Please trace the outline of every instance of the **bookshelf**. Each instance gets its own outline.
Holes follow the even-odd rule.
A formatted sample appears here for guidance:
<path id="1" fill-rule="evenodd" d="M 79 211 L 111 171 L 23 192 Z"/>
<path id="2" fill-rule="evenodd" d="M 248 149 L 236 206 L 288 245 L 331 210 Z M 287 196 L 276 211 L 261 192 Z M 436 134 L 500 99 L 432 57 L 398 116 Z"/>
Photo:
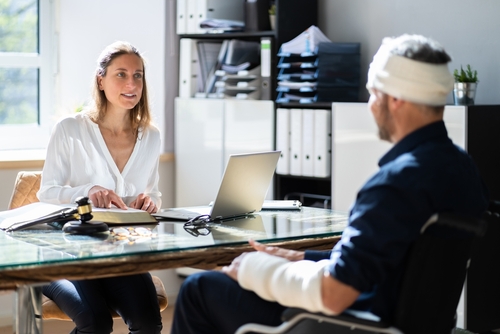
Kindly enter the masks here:
<path id="1" fill-rule="evenodd" d="M 268 81 L 270 93 L 268 97 L 274 104 L 273 108 L 272 125 L 276 127 L 276 111 L 277 105 L 273 102 L 276 100 L 278 52 L 280 46 L 284 43 L 290 41 L 312 25 L 317 25 L 318 17 L 318 0 L 276 0 L 269 3 L 276 5 L 276 16 L 275 29 L 266 31 L 250 31 L 209 34 L 191 33 L 175 34 L 179 46 L 181 39 L 188 39 L 208 41 L 222 41 L 230 39 L 259 42 L 263 39 L 269 39 L 271 43 L 271 56 L 270 65 L 271 73 Z M 305 191 L 303 185 L 305 181 L 299 177 L 293 178 L 281 177 L 276 175 L 273 187 L 274 198 L 282 199 L 288 185 L 295 191 Z M 184 145 L 181 150 L 177 143 L 188 143 L 188 140 L 179 139 L 180 131 L 176 125 L 174 129 L 175 133 L 176 170 L 181 171 L 190 170 L 191 166 L 183 165 L 182 152 L 195 152 L 207 156 L 198 150 L 203 149 L 201 144 L 191 148 Z M 329 180 L 313 180 L 318 183 L 322 193 L 326 193 L 330 186 Z M 224 107 L 215 112 L 222 115 L 220 119 L 222 123 L 226 122 Z M 177 105 L 172 102 L 175 106 L 174 108 L 176 117 L 181 117 Z M 218 162 L 214 162 L 214 169 L 219 173 L 221 167 Z M 275 147 L 275 127 L 271 134 L 273 139 L 271 147 Z M 184 108 L 192 103 L 184 100 L 182 104 Z M 178 190 L 186 186 L 177 182 L 176 186 Z M 216 180 L 220 180 L 220 175 L 213 175 Z M 178 199 L 183 205 L 187 205 L 183 199 Z M 246 116 L 251 118 L 251 109 Z M 226 155 L 225 151 L 216 155 Z M 249 110 L 242 107 L 239 111 Z M 177 68 L 181 60 L 177 59 Z M 316 106 L 324 107 L 327 103 Z M 193 106 L 201 102 L 193 102 Z M 208 98 L 206 102 L 213 103 Z M 244 100 L 238 102 L 245 104 Z M 187 109 L 183 109 L 186 115 Z M 310 191 L 318 192 L 316 189 Z M 205 200 L 200 198 L 199 202 Z M 183 57 L 179 53 L 179 58 Z M 248 100 L 249 105 L 252 100 Z M 281 186 L 286 187 L 281 190 Z M 249 119 L 249 123 L 253 122 Z"/>
<path id="2" fill-rule="evenodd" d="M 276 82 L 278 57 L 277 55 L 280 45 L 294 38 L 312 25 L 317 25 L 318 13 L 318 0 L 277 0 L 269 2 L 276 4 L 276 23 L 275 30 L 263 31 L 239 32 L 235 32 L 212 34 L 179 34 L 178 38 L 187 38 L 201 40 L 209 40 L 220 41 L 228 39 L 239 39 L 249 41 L 261 41 L 262 38 L 271 38 L 271 74 L 270 78 L 271 94 L 271 100 L 275 101 L 276 97 Z"/>

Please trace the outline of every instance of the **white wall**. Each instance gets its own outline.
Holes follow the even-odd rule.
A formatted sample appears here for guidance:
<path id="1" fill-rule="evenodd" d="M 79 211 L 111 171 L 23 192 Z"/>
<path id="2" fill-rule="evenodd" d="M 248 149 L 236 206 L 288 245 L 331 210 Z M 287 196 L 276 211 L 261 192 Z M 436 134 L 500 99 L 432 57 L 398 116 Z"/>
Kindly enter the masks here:
<path id="1" fill-rule="evenodd" d="M 97 58 L 104 47 L 118 40 L 125 40 L 136 46 L 146 59 L 146 76 L 155 124 L 163 131 L 170 125 L 165 124 L 165 68 L 164 63 L 166 44 L 165 35 L 166 0 L 149 0 L 145 1 L 125 0 L 56 0 L 56 16 L 58 37 L 58 74 L 56 80 L 56 120 L 65 114 L 71 113 L 89 98 L 92 80 Z M 174 181 L 174 162 L 170 161 L 160 163 L 160 189 L 164 207 L 173 207 Z M 0 211 L 7 208 L 18 169 L 2 169 L 0 173 L 0 184 L 5 185 L 0 191 Z M 181 282 L 173 269 L 152 272 L 163 280 L 171 304 L 173 303 Z M 12 322 L 12 293 L 0 294 L 0 327 Z"/>
<path id="2" fill-rule="evenodd" d="M 165 110 L 164 94 L 165 86 L 165 69 L 163 60 L 165 56 L 165 23 L 166 11 L 165 0 L 151 0 L 139 2 L 134 0 L 59 0 L 57 18 L 58 22 L 59 46 L 58 67 L 59 73 L 57 83 L 57 110 L 60 115 L 72 111 L 88 99 L 98 56 L 105 47 L 113 42 L 120 40 L 127 41 L 136 46 L 146 59 L 146 77 L 150 100 L 156 125 L 161 129 L 165 128 L 164 120 Z"/>
<path id="3" fill-rule="evenodd" d="M 421 34 L 435 39 L 442 44 L 454 59 L 450 66 L 451 70 L 467 64 L 478 70 L 479 83 L 476 98 L 476 104 L 500 104 L 500 65 L 497 58 L 500 53 L 500 21 L 497 16 L 500 11 L 500 2 L 495 0 L 419 0 L 319 0 L 319 27 L 333 42 L 360 42 L 362 55 L 362 82 L 366 82 L 367 68 L 383 37 L 400 35 L 404 33 Z M 363 99 L 367 100 L 368 94 L 363 90 Z M 447 104 L 453 104 L 451 93 Z"/>

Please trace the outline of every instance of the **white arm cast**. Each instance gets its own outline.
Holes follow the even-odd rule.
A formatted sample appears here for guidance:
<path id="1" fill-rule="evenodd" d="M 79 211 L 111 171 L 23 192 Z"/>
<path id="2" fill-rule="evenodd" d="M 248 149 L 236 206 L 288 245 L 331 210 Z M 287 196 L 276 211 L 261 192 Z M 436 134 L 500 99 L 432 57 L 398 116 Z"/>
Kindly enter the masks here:
<path id="1" fill-rule="evenodd" d="M 291 307 L 297 307 L 305 309 L 311 312 L 321 312 L 332 315 L 333 313 L 325 307 L 322 302 L 321 291 L 321 281 L 324 274 L 324 268 L 329 264 L 329 260 L 324 260 L 317 262 L 305 260 L 292 262 L 280 257 L 273 256 L 263 252 L 254 252 L 246 255 L 240 264 L 238 271 L 238 282 L 242 288 L 253 291 L 262 298 L 269 301 L 275 301 L 284 306 Z"/>

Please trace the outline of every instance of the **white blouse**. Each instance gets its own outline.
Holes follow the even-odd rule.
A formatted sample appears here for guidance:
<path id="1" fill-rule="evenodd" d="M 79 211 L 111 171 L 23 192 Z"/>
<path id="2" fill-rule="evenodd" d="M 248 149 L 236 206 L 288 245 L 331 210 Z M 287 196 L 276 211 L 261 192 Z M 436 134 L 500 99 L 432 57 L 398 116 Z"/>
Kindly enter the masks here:
<path id="1" fill-rule="evenodd" d="M 41 187 L 37 194 L 39 201 L 58 204 L 67 203 L 74 203 L 79 196 L 88 196 L 89 190 L 96 185 L 115 191 L 128 206 L 141 193 L 150 196 L 158 208 L 161 208 L 161 194 L 158 189 L 159 176 L 158 169 L 161 142 L 159 130 L 153 126 L 141 130 L 132 153 L 121 174 L 107 147 L 97 124 L 92 121 L 86 113 L 80 113 L 73 116 L 65 118 L 58 122 L 53 129 L 47 150 L 47 154 L 42 174 Z"/>

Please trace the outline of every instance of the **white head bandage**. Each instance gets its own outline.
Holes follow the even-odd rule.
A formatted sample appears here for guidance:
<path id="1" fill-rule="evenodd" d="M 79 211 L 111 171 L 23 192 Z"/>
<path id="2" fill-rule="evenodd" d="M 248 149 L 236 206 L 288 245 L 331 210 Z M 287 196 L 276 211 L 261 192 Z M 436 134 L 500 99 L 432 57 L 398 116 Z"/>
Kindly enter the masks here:
<path id="1" fill-rule="evenodd" d="M 368 79 L 366 87 L 369 90 L 374 88 L 393 97 L 415 103 L 434 106 L 441 106 L 445 105 L 447 96 L 453 88 L 454 79 L 449 70 L 447 64 L 434 64 L 417 61 L 398 55 L 391 54 L 391 51 L 394 39 L 390 38 L 385 38 L 381 46 L 375 55 L 368 71 Z"/>

